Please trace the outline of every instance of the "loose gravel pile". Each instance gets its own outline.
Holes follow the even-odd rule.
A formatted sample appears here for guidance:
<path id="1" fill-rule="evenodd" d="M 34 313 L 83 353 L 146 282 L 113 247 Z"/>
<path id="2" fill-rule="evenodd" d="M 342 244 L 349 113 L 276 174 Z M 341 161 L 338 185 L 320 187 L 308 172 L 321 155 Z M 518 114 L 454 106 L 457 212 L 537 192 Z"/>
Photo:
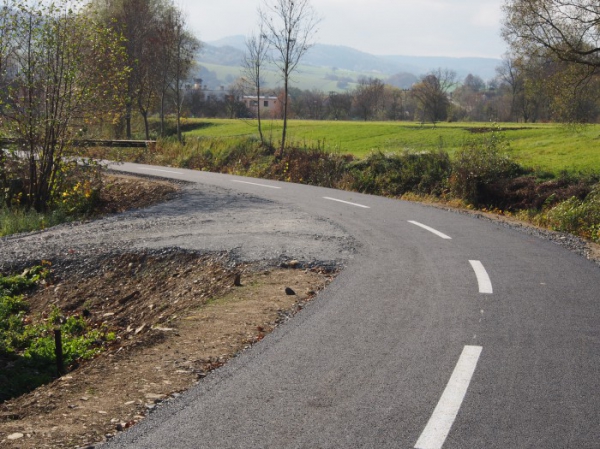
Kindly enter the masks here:
<path id="1" fill-rule="evenodd" d="M 267 261 L 271 264 L 292 259 L 299 260 L 306 264 L 336 265 L 352 257 L 355 251 L 355 242 L 343 229 L 330 221 L 314 218 L 307 214 L 251 195 L 229 191 L 215 187 L 189 185 L 184 187 L 175 200 L 140 210 L 136 210 L 90 222 L 66 224 L 41 232 L 8 237 L 0 240 L 0 270 L 4 271 L 45 259 L 67 263 L 71 260 L 77 260 L 140 250 L 172 248 L 208 252 L 228 252 L 235 262 Z"/>

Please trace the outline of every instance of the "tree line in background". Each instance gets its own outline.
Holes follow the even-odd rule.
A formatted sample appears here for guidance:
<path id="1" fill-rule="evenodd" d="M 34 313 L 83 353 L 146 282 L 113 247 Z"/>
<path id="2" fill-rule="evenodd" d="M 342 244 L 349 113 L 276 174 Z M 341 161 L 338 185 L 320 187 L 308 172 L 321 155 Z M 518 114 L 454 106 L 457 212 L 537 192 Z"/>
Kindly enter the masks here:
<path id="1" fill-rule="evenodd" d="M 302 91 L 288 87 L 289 72 L 282 78 L 285 82 L 284 88 L 268 91 L 263 87 L 262 93 L 279 98 L 278 104 L 285 107 L 269 109 L 269 115 L 274 118 L 390 120 L 415 120 L 435 123 L 442 120 L 505 121 L 526 122 L 549 121 L 571 123 L 596 123 L 600 115 L 600 12 L 596 1 L 588 0 L 507 0 L 504 5 L 503 35 L 510 48 L 498 69 L 496 78 L 486 83 L 480 77 L 470 75 L 459 83 L 454 72 L 439 69 L 423 76 L 409 89 L 401 89 L 393 85 L 407 74 L 398 74 L 385 81 L 376 77 L 367 77 L 357 80 L 355 88 L 345 92 Z M 260 70 L 268 62 L 281 62 L 281 52 L 271 59 L 263 41 L 272 39 L 274 29 L 265 27 L 273 22 L 261 14 L 259 33 L 248 40 L 244 74 L 244 78 L 233 84 L 225 98 L 208 100 L 196 95 L 196 107 L 191 112 L 200 116 L 234 117 L 259 116 L 259 131 L 261 107 L 251 111 L 240 102 L 234 108 L 235 99 L 248 90 L 243 88 L 245 79 L 250 86 L 249 92 L 261 98 Z M 198 107 L 203 101 L 213 102 L 209 107 Z M 286 0 L 275 0 L 275 4 L 288 4 Z M 279 5 L 279 12 L 286 10 Z"/>
<path id="2" fill-rule="evenodd" d="M 402 89 L 376 77 L 365 77 L 358 79 L 353 90 L 325 92 L 317 89 L 303 90 L 291 86 L 288 90 L 289 105 L 288 118 L 316 120 L 403 120 L 434 124 L 441 121 L 485 121 L 533 123 L 537 122 L 596 123 L 600 116 L 600 77 L 588 74 L 587 70 L 550 59 L 535 60 L 507 55 L 498 68 L 498 77 L 486 82 L 480 76 L 469 74 L 462 81 L 450 70 L 438 69 L 424 76 L 409 89 Z M 256 118 L 257 108 L 250 108 L 241 98 L 251 95 L 257 98 L 256 91 L 244 87 L 244 79 L 240 79 L 228 87 L 222 96 L 214 96 L 200 90 L 190 93 L 186 113 L 193 117 L 210 118 Z M 282 88 L 270 89 L 263 87 L 259 94 L 261 98 L 276 97 L 280 106 L 285 96 Z M 282 119 L 284 115 L 281 107 L 277 106 L 261 112 L 269 119 Z"/>

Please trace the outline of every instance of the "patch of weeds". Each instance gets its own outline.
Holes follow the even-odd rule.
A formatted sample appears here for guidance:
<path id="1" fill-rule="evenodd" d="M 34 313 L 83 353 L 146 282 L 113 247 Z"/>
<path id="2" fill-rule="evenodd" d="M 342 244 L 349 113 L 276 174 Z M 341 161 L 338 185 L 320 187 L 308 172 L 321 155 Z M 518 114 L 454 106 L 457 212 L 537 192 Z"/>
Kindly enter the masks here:
<path id="1" fill-rule="evenodd" d="M 468 140 L 456 154 L 452 164 L 452 174 L 449 180 L 450 189 L 453 196 L 463 199 L 474 206 L 485 205 L 490 205 L 490 197 L 494 196 L 489 187 L 498 181 L 514 178 L 525 173 L 524 169 L 512 159 L 509 153 L 509 144 L 505 136 L 498 130 Z"/>
<path id="2" fill-rule="evenodd" d="M 540 215 L 539 221 L 554 230 L 573 233 L 590 239 L 596 242 L 600 242 L 600 185 L 599 183 L 586 198 L 582 200 L 576 197 L 572 197 L 560 203 L 549 209 Z"/>
<path id="3" fill-rule="evenodd" d="M 441 194 L 448 178 L 451 166 L 448 154 L 442 150 L 435 152 L 421 152 L 405 151 L 401 153 L 385 154 L 381 152 L 371 153 L 367 158 L 350 163 L 348 167 L 350 189 L 366 193 L 396 196 L 411 192 L 422 195 L 433 194 Z"/>
<path id="4" fill-rule="evenodd" d="M 62 317 L 62 312 L 55 308 L 45 317 L 33 317 L 29 315 L 29 305 L 23 295 L 44 279 L 48 279 L 50 275 L 50 264 L 45 262 L 40 265 L 26 270 L 21 274 L 0 275 L 0 402 L 23 394 L 53 380 L 57 375 L 54 332 L 57 327 L 61 329 L 62 335 L 64 364 L 67 368 L 75 366 L 79 361 L 92 358 L 104 350 L 107 344 L 116 339 L 115 334 L 103 328 L 92 328 L 82 316 Z"/>

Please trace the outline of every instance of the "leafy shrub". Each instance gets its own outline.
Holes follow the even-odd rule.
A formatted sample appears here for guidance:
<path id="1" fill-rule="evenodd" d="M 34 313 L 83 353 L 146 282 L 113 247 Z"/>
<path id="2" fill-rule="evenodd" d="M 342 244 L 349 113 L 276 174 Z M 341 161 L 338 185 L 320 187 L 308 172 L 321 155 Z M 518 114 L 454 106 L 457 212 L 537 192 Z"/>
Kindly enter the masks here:
<path id="1" fill-rule="evenodd" d="M 67 216 L 75 218 L 82 215 L 89 215 L 93 210 L 94 206 L 98 203 L 102 186 L 101 177 L 101 168 L 97 163 L 87 161 L 81 165 L 74 163 L 64 165 L 59 172 L 59 176 L 63 179 L 57 184 L 57 190 L 52 192 L 54 199 L 53 205 L 55 210 L 60 210 Z"/>
<path id="2" fill-rule="evenodd" d="M 347 164 L 351 157 L 344 156 L 319 149 L 293 147 L 287 149 L 281 158 L 273 158 L 273 162 L 266 169 L 262 176 L 284 181 L 301 183 L 326 187 L 335 187 L 342 178 Z"/>
<path id="3" fill-rule="evenodd" d="M 452 174 L 449 181 L 450 189 L 453 195 L 474 205 L 491 204 L 490 186 L 503 179 L 510 179 L 525 173 L 525 170 L 514 161 L 508 153 L 509 145 L 502 133 L 494 131 L 475 138 L 469 139 L 456 154 L 452 166 Z"/>
<path id="4" fill-rule="evenodd" d="M 74 162 L 64 164 L 56 173 L 57 179 L 51 192 L 51 196 L 46 209 L 40 211 L 27 207 L 27 170 L 23 167 L 14 166 L 3 181 L 1 178 L 4 174 L 0 173 L 0 236 L 39 230 L 91 214 L 99 201 L 102 186 L 100 166 L 95 163 L 88 163 L 78 164 Z"/>
<path id="5" fill-rule="evenodd" d="M 487 203 L 501 210 L 511 211 L 526 210 L 539 210 L 553 206 L 572 197 L 582 200 L 591 192 L 593 184 L 585 179 L 571 177 L 540 181 L 536 176 L 529 175 L 513 178 L 502 178 L 490 183 L 485 188 Z"/>
<path id="6" fill-rule="evenodd" d="M 371 153 L 367 158 L 351 163 L 348 168 L 350 177 L 349 188 L 365 193 L 391 195 L 401 195 L 408 192 L 413 192 L 421 194 L 441 194 L 450 171 L 451 163 L 448 155 L 445 151 L 416 153 L 407 151 L 400 154 L 385 154 L 381 152 Z"/>
<path id="7" fill-rule="evenodd" d="M 555 230 L 578 234 L 591 239 L 597 242 L 600 241 L 600 184 L 598 184 L 584 200 L 574 197 L 562 202 L 548 210 L 544 215 L 542 220 L 545 225 L 550 227 Z"/>

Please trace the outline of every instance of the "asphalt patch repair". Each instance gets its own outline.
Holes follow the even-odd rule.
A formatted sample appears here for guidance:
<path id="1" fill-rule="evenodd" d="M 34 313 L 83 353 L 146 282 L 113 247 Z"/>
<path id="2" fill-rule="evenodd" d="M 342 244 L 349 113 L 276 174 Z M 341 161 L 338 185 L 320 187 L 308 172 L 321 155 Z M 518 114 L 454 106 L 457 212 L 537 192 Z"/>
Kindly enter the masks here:
<path id="1" fill-rule="evenodd" d="M 79 315 L 94 327 L 104 327 L 117 335 L 101 355 L 72 367 L 66 375 L 29 393 L 0 403 L 0 446 L 8 448 L 58 448 L 91 447 L 136 424 L 162 402 L 172 400 L 241 351 L 247 349 L 297 312 L 334 278 L 335 272 L 327 267 L 306 267 L 296 261 L 288 261 L 271 268 L 266 262 L 235 264 L 227 254 L 202 254 L 172 249 L 112 255 L 67 262 L 53 261 L 52 278 L 26 298 L 31 307 L 27 320 L 43 320 L 55 306 L 66 316 Z M 285 293 L 289 287 L 296 294 Z"/>

